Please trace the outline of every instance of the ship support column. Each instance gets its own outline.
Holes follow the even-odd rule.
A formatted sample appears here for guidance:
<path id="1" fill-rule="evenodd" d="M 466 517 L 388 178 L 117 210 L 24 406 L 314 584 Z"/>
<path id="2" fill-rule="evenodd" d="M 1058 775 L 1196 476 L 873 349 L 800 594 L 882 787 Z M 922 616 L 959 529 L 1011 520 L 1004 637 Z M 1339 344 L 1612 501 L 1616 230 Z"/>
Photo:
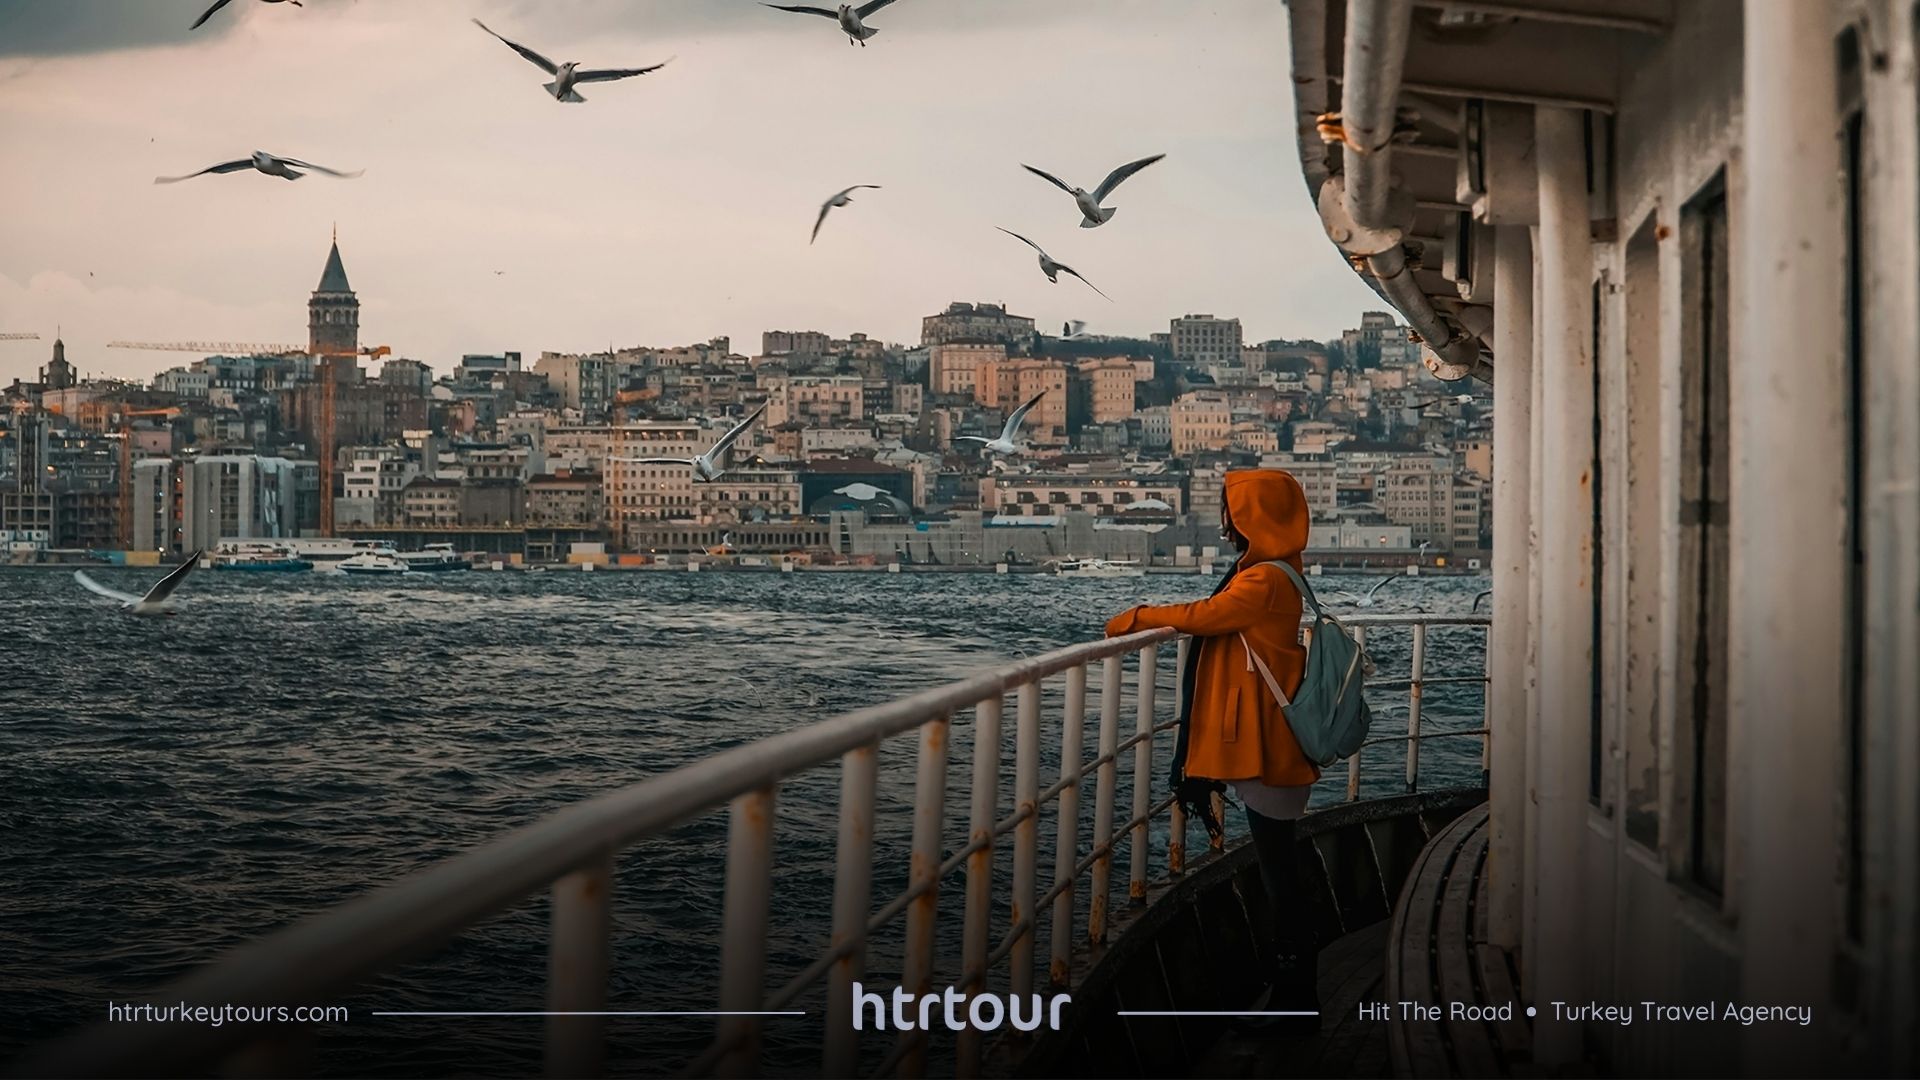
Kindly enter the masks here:
<path id="1" fill-rule="evenodd" d="M 1816 1017 L 1833 1017 L 1830 986 L 1836 935 L 1840 826 L 1845 701 L 1847 392 L 1844 380 L 1846 255 L 1835 99 L 1838 74 L 1831 11 L 1819 4 L 1751 2 L 1744 5 L 1743 114 L 1746 194 L 1736 233 L 1744 246 L 1744 298 L 1734 298 L 1736 333 L 1729 402 L 1732 422 L 1729 485 L 1731 553 L 1728 750 L 1740 785 L 1730 804 L 1731 885 L 1741 941 L 1742 995 L 1750 1002 L 1810 1004 Z M 1806 1031 L 1793 1026 L 1757 1025 L 1744 1031 L 1742 1068 L 1750 1074 L 1805 1075 L 1824 1066 Z"/>
<path id="2" fill-rule="evenodd" d="M 1490 818 L 1488 869 L 1491 879 L 1489 931 L 1494 943 L 1512 952 L 1521 942 L 1527 801 L 1527 727 L 1526 652 L 1530 618 L 1529 549 L 1530 444 L 1519 435 L 1531 432 L 1533 395 L 1533 249 L 1528 225 L 1498 225 L 1496 235 L 1494 354 L 1497 366 L 1494 407 L 1496 431 L 1508 433 L 1494 442 L 1492 626 L 1489 635 Z"/>
<path id="3" fill-rule="evenodd" d="M 1592 669 L 1595 660 L 1592 613 L 1599 586 L 1593 579 L 1594 382 L 1591 344 L 1593 272 L 1584 123 L 1580 111 L 1539 106 L 1535 113 L 1540 206 L 1539 251 L 1541 345 L 1537 376 L 1541 381 L 1543 452 L 1538 463 L 1542 492 L 1537 668 L 1540 710 L 1532 737 L 1537 738 L 1539 773 L 1535 779 L 1540 845 L 1528 857 L 1537 861 L 1538 903 L 1531 915 L 1536 956 L 1530 997 L 1534 1002 L 1573 1001 L 1587 996 L 1583 875 L 1587 808 Z M 1550 1065 L 1578 1060 L 1582 1041 L 1578 1023 L 1539 1023 L 1535 1028 L 1535 1060 Z"/>

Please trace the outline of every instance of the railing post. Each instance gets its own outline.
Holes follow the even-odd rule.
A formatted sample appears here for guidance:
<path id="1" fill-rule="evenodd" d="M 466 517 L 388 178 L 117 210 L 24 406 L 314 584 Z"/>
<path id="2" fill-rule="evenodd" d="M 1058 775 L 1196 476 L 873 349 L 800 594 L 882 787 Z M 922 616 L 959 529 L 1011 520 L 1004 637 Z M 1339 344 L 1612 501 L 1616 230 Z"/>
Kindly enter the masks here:
<path id="1" fill-rule="evenodd" d="M 1151 806 L 1152 736 L 1155 716 L 1158 646 L 1150 644 L 1141 649 L 1137 693 L 1136 732 L 1141 738 L 1135 745 L 1133 804 L 1132 818 L 1141 819 L 1134 828 L 1130 843 L 1131 867 L 1129 894 L 1130 903 L 1145 903 L 1149 856 L 1148 847 L 1149 823 L 1144 820 Z"/>
<path id="2" fill-rule="evenodd" d="M 1060 754 L 1060 774 L 1063 784 L 1057 803 L 1056 856 L 1053 883 L 1061 891 L 1054 901 L 1050 943 L 1049 982 L 1054 989 L 1062 989 L 1071 982 L 1072 926 L 1074 902 L 1074 871 L 1077 861 L 1079 806 L 1084 750 L 1084 725 L 1086 670 L 1083 664 L 1067 670 Z"/>
<path id="3" fill-rule="evenodd" d="M 1009 955 L 1010 993 L 1020 998 L 1032 993 L 1034 981 L 1034 959 L 1038 920 L 1035 902 L 1037 891 L 1038 789 L 1040 702 L 1040 684 L 1036 681 L 1021 685 L 1017 692 L 1017 722 L 1015 746 L 1015 813 L 1027 815 L 1014 827 L 1014 861 L 1010 902 L 1010 925 L 1016 927 L 1025 920 L 1028 929 L 1016 935 Z"/>
<path id="4" fill-rule="evenodd" d="M 606 1010 L 613 857 L 610 852 L 554 882 L 551 892 L 547 1009 L 551 1013 L 594 1013 Z M 557 1016 L 546 1017 L 545 1068 L 549 1077 L 599 1076 L 603 1070 L 605 1045 L 604 1017 L 583 1015 Z"/>
<path id="5" fill-rule="evenodd" d="M 1361 778 L 1361 758 L 1363 750 L 1357 748 L 1348 760 L 1348 770 L 1346 800 L 1349 802 L 1358 801 Z M 1366 634 L 1366 626 L 1354 626 L 1349 628 L 1354 641 L 1364 655 Z M 1364 695 L 1364 680 L 1362 691 Z"/>
<path id="6" fill-rule="evenodd" d="M 871 882 L 878 747 L 868 744 L 843 754 L 831 945 L 836 948 L 849 941 L 855 942 L 851 952 L 837 960 L 830 971 L 826 1013 L 827 1019 L 822 1076 L 851 1076 L 857 1067 L 858 1037 L 853 1026 L 852 986 L 864 976 L 867 925 L 871 904 Z"/>
<path id="7" fill-rule="evenodd" d="M 1413 627 L 1409 708 L 1407 729 L 1406 791 L 1410 794 L 1417 790 L 1419 762 L 1420 740 L 1419 736 L 1422 710 L 1424 669 L 1427 625 L 1417 622 Z"/>
<path id="8" fill-rule="evenodd" d="M 907 910 L 902 985 L 909 994 L 924 995 L 931 989 L 938 872 L 942 857 L 941 839 L 948 752 L 949 717 L 941 716 L 922 724 L 918 758 L 909 878 L 909 889 L 926 884 L 926 891 L 913 900 Z M 900 1064 L 900 1075 L 913 1077 L 925 1074 L 926 1031 L 903 1031 L 901 1040 L 910 1046 Z"/>
<path id="9" fill-rule="evenodd" d="M 1099 728 L 1095 755 L 1103 760 L 1097 769 L 1092 843 L 1096 851 L 1104 850 L 1093 862 L 1090 889 L 1088 940 L 1095 947 L 1104 945 L 1111 888 L 1113 812 L 1117 774 L 1118 719 L 1122 692 L 1122 658 L 1116 656 L 1103 659 Z"/>
<path id="10" fill-rule="evenodd" d="M 1185 807 L 1176 800 L 1170 808 L 1170 822 L 1168 856 L 1168 870 L 1170 878 L 1183 875 L 1188 822 Z M 1184 698 L 1185 686 L 1186 659 L 1193 642 L 1190 637 L 1182 636 L 1176 643 L 1173 699 L 1175 710 L 1179 709 Z"/>
<path id="11" fill-rule="evenodd" d="M 764 998 L 764 968 L 770 896 L 775 790 L 771 785 L 736 797 L 731 802 L 723 909 L 723 929 L 719 1007 L 722 1012 L 747 1013 L 761 1011 Z M 718 1042 L 725 1048 L 716 1071 L 727 1076 L 746 1076 L 758 1071 L 760 1017 L 751 1015 L 722 1016 L 718 1029 Z"/>
<path id="12" fill-rule="evenodd" d="M 1000 761 L 1003 700 L 998 694 L 975 705 L 969 845 L 982 845 L 967 857 L 963 924 L 961 992 L 969 997 L 984 991 L 987 983 L 986 959 L 990 951 L 991 906 L 994 853 L 993 841 Z M 957 1035 L 956 1075 L 964 1077 L 979 1075 L 983 1033 L 969 1026 Z"/>

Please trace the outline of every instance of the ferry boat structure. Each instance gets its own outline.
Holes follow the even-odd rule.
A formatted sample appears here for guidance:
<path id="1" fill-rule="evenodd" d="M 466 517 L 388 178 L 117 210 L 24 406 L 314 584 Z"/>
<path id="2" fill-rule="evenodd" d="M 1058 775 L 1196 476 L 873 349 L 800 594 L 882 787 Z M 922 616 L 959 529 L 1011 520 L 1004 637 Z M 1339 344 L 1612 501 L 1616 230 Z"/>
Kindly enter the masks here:
<path id="1" fill-rule="evenodd" d="M 457 554 L 451 543 L 429 543 L 421 551 L 399 553 L 399 557 L 411 572 L 431 573 L 467 571 L 472 569 L 472 564 L 466 559 Z"/>
<path id="2" fill-rule="evenodd" d="M 340 538 L 276 538 L 270 541 L 227 539 L 221 541 L 222 546 L 266 543 L 283 550 L 292 557 L 310 563 L 313 569 L 324 572 L 336 572 L 344 561 L 368 552 L 393 551 L 391 542 Z"/>
<path id="3" fill-rule="evenodd" d="M 725 807 L 728 821 L 716 967 L 685 973 L 683 990 L 725 1014 L 686 1073 L 747 1075 L 761 1068 L 768 1012 L 817 992 L 823 1075 L 850 1075 L 876 1043 L 883 1074 L 1300 1072 L 1912 1075 L 1920 1065 L 1920 599 L 1920 24 L 1908 0 L 1506 0 L 1290 0 L 1287 63 L 1273 77 L 1294 92 L 1300 168 L 1331 245 L 1422 336 L 1436 376 L 1493 381 L 1496 423 L 1492 616 L 1354 615 L 1343 620 L 1376 649 L 1389 634 L 1412 634 L 1410 664 L 1375 689 L 1407 696 L 1349 768 L 1344 798 L 1309 813 L 1300 829 L 1311 916 L 1322 937 L 1322 1036 L 1241 1055 L 1213 1011 L 1253 1007 L 1249 957 L 1273 932 L 1247 844 L 1188 855 L 1193 831 L 1163 787 L 1186 641 L 1160 630 L 1073 646 L 751 743 L 591 799 L 258 941 L 156 993 L 155 1000 L 323 1002 L 508 909 L 548 910 L 547 1072 L 593 1076 L 604 1069 L 617 859 L 630 848 Z M 180 1024 L 99 1024 L 23 1063 L 24 1074 L 240 1070 L 262 1060 L 295 1072 L 307 1034 Z M 964 1030 L 940 1061 L 926 1033 L 855 1029 L 853 982 L 911 992 L 1071 989 L 1068 1029 L 1029 1039 Z M 839 790 L 830 912 L 774 903 L 779 840 L 800 827 L 779 792 L 800 775 Z M 1553 1019 L 1555 1002 L 1807 1008 L 1811 1022 L 1703 1023 Z M 1488 790 L 1421 788 L 1423 753 L 1444 736 L 1480 740 Z M 1442 732 L 1423 727 L 1425 692 L 1459 677 L 1486 680 L 1485 724 Z M 1355 1023 L 1362 1002 L 1532 1005 L 1495 1015 Z M 1486 625 L 1485 671 L 1462 676 L 1428 640 Z M 770 970 L 770 937 L 790 961 L 793 919 L 826 920 L 811 961 Z M 875 806 L 911 804 L 907 849 L 876 840 Z M 933 948 L 954 895 L 963 898 L 959 955 Z M 881 747 L 912 756 L 910 785 L 879 771 Z M 1356 800 L 1384 764 L 1404 794 Z M 949 759 L 956 730 L 972 761 Z"/>
<path id="4" fill-rule="evenodd" d="M 1145 577 L 1146 571 L 1136 560 L 1109 560 L 1098 558 L 1062 560 L 1054 564 L 1055 575 L 1063 577 L 1087 577 L 1120 578 Z"/>
<path id="5" fill-rule="evenodd" d="M 210 569 L 250 572 L 305 572 L 313 569 L 312 563 L 295 555 L 284 546 L 276 543 L 229 543 L 223 542 L 206 556 Z"/>
<path id="6" fill-rule="evenodd" d="M 414 571 L 405 559 L 390 550 L 376 550 L 362 552 L 340 562 L 336 568 L 339 572 L 352 576 L 387 576 L 408 574 Z"/>

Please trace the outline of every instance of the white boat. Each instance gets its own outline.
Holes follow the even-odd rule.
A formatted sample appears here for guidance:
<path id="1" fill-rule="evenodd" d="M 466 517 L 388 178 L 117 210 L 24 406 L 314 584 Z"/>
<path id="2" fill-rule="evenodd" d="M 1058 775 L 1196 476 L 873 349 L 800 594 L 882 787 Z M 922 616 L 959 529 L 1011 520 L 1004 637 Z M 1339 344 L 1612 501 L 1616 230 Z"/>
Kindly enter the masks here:
<path id="1" fill-rule="evenodd" d="M 410 569 L 406 561 L 390 550 L 374 550 L 357 554 L 338 563 L 337 568 L 340 572 L 352 575 L 393 575 L 410 573 Z"/>
<path id="2" fill-rule="evenodd" d="M 466 571 L 472 569 L 471 563 L 457 554 L 450 543 L 426 544 L 421 551 L 401 553 L 399 557 L 410 570 L 418 572 L 435 572 Z"/>
<path id="3" fill-rule="evenodd" d="M 1065 560 L 1056 564 L 1055 572 L 1058 576 L 1070 577 L 1132 578 L 1145 576 L 1145 569 L 1134 560 L 1110 560 L 1090 558 Z"/>
<path id="4" fill-rule="evenodd" d="M 211 569 L 259 572 L 303 572 L 313 569 L 312 563 L 293 554 L 283 546 L 276 544 L 246 543 L 223 543 L 208 555 L 207 563 Z"/>
<path id="5" fill-rule="evenodd" d="M 294 557 L 312 564 L 314 570 L 324 572 L 338 572 L 345 561 L 368 552 L 393 552 L 392 543 L 384 540 L 359 540 L 335 537 L 331 538 L 278 538 L 273 543 Z"/>

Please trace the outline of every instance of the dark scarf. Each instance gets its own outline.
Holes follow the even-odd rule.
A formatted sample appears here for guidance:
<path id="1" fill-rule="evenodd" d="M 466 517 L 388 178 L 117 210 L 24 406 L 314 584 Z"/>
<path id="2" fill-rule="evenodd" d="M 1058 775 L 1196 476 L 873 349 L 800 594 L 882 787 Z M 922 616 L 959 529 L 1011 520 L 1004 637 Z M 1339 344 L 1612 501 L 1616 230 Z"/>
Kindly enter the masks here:
<path id="1" fill-rule="evenodd" d="M 1226 785 L 1218 780 L 1187 777 L 1185 773 L 1188 750 L 1191 708 L 1195 691 L 1195 679 L 1203 638 L 1195 637 L 1184 664 L 1181 683 L 1182 691 L 1178 720 L 1175 750 L 1172 761 L 1169 784 L 1180 805 L 1189 818 L 1199 820 L 1206 829 L 1210 839 L 1217 838 L 1223 834 L 1223 825 L 1214 812 L 1212 795 L 1226 791 Z M 1216 596 L 1225 590 L 1237 572 L 1239 560 L 1237 556 L 1210 596 Z"/>

